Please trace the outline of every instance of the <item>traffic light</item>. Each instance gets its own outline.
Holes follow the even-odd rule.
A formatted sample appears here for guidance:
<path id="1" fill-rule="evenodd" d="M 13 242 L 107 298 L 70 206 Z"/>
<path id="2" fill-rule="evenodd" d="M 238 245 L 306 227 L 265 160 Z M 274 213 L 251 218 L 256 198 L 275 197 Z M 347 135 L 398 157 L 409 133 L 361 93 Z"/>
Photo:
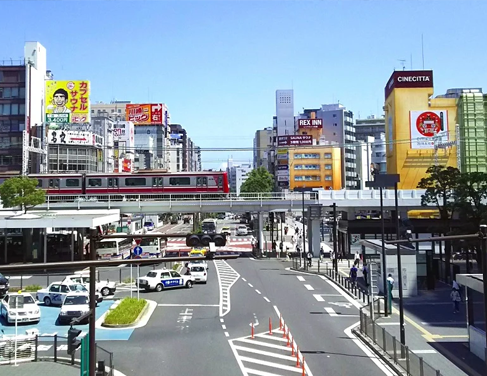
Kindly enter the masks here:
<path id="1" fill-rule="evenodd" d="M 269 215 L 269 220 L 271 224 L 274 223 L 274 212 L 270 212 Z"/>
<path id="2" fill-rule="evenodd" d="M 203 234 L 188 234 L 186 237 L 186 245 L 189 247 L 195 247 L 202 246 L 206 247 L 213 242 L 218 247 L 226 245 L 226 234 Z"/>
<path id="3" fill-rule="evenodd" d="M 67 351 L 68 355 L 70 355 L 74 354 L 77 348 L 81 345 L 81 341 L 77 338 L 82 332 L 81 330 L 71 327 L 68 331 L 68 337 L 67 342 L 68 340 L 68 347 Z"/>

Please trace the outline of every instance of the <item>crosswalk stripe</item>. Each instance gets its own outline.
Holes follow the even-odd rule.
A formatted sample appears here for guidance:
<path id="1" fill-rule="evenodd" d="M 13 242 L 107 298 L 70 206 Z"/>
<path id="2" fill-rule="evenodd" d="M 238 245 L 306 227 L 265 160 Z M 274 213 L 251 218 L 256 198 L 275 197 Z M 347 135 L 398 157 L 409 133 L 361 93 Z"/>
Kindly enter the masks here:
<path id="1" fill-rule="evenodd" d="M 267 361 L 241 356 L 240 355 L 239 359 L 245 362 L 253 363 L 265 366 L 276 368 L 293 372 L 302 373 L 302 369 L 295 366 L 289 366 Z"/>
<path id="2" fill-rule="evenodd" d="M 253 369 L 249 368 L 245 368 L 246 373 L 250 375 L 250 374 L 260 376 L 279 376 L 279 374 L 276 374 L 263 371 Z"/>
<path id="3" fill-rule="evenodd" d="M 238 350 L 244 351 L 256 354 L 264 355 L 268 357 L 272 357 L 281 359 L 293 361 L 297 359 L 293 356 L 283 355 L 280 354 L 267 351 L 259 350 L 248 347 L 234 345 L 234 348 Z"/>
<path id="4" fill-rule="evenodd" d="M 291 347 L 285 347 L 281 345 L 278 345 L 266 342 L 260 341 L 256 341 L 255 339 L 251 339 L 244 338 L 240 339 L 239 338 L 238 342 L 243 342 L 258 345 L 256 346 L 260 346 L 272 348 L 276 349 L 283 350 L 291 351 Z"/>

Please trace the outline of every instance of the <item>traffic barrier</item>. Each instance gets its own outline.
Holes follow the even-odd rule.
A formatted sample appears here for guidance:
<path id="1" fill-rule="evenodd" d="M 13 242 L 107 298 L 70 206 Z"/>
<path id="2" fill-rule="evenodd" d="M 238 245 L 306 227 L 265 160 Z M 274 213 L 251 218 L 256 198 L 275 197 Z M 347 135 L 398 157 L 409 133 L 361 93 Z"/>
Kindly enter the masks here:
<path id="1" fill-rule="evenodd" d="M 300 366 L 299 353 L 299 348 L 297 345 L 296 352 L 296 367 L 299 367 Z"/>
<path id="2" fill-rule="evenodd" d="M 269 319 L 269 334 L 272 335 L 272 324 L 270 316 Z"/>
<path id="3" fill-rule="evenodd" d="M 254 339 L 254 325 L 252 322 L 251 327 L 251 339 Z"/>
<path id="4" fill-rule="evenodd" d="M 303 355 L 302 362 L 302 376 L 305 376 L 306 375 L 305 368 L 305 362 L 304 357 Z"/>

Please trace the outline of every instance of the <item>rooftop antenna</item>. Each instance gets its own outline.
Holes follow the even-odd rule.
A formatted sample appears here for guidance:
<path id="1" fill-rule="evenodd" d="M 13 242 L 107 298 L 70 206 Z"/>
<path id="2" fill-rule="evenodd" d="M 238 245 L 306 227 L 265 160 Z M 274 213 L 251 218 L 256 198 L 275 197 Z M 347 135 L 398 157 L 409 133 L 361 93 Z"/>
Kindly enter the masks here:
<path id="1" fill-rule="evenodd" d="M 406 60 L 404 59 L 398 59 L 398 61 L 400 61 L 402 68 L 403 72 L 405 69 L 405 64 Z"/>

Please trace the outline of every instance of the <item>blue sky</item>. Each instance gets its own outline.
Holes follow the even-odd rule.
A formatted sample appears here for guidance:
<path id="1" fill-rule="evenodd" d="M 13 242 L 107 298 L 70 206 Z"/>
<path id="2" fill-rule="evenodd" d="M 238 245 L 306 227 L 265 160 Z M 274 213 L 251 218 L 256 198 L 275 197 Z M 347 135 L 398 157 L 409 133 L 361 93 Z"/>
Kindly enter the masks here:
<path id="1" fill-rule="evenodd" d="M 487 90 L 487 31 L 485 24 L 487 0 L 375 1 L 332 0 L 312 1 L 237 1 L 0 1 L 0 14 L 4 14 L 0 31 L 0 60 L 22 57 L 24 41 L 37 40 L 47 48 L 49 68 L 57 79 L 86 79 L 92 82 L 92 101 L 130 100 L 134 103 L 161 102 L 168 104 L 172 122 L 182 124 L 200 147 L 251 148 L 255 131 L 271 125 L 275 109 L 275 90 L 294 88 L 295 112 L 338 101 L 354 112 L 356 118 L 382 114 L 383 88 L 393 69 L 402 69 L 400 59 L 406 60 L 406 67 L 422 68 L 421 35 L 424 35 L 424 68 L 434 70 L 435 95 L 454 87 L 481 87 Z M 231 151 L 215 152 L 207 151 L 202 154 L 205 168 L 216 168 L 230 155 L 236 160 L 251 160 L 251 152 Z"/>

